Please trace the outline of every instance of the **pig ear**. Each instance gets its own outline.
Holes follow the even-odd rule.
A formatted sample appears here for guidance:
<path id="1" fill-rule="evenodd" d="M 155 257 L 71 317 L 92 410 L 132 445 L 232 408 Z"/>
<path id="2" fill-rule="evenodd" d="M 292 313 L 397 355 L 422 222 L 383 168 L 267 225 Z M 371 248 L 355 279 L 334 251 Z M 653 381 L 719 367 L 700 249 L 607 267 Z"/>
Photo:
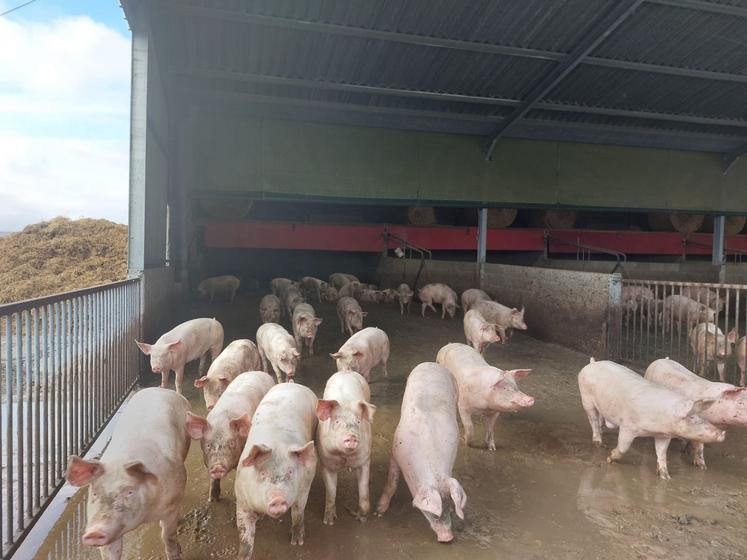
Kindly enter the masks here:
<path id="1" fill-rule="evenodd" d="M 354 351 L 352 355 L 356 357 L 360 357 L 363 356 L 363 352 L 358 350 L 356 351 Z"/>
<path id="2" fill-rule="evenodd" d="M 497 368 L 487 367 L 487 371 L 492 375 L 492 379 L 491 388 L 495 388 L 505 380 L 507 374 L 508 373 L 504 371 Z"/>
<path id="3" fill-rule="evenodd" d="M 716 399 L 697 399 L 693 404 L 691 409 L 688 414 L 699 414 L 706 410 L 716 402 Z"/>
<path id="4" fill-rule="evenodd" d="M 174 351 L 181 347 L 182 346 L 182 342 L 181 340 L 177 340 L 177 341 L 169 343 L 168 346 L 169 351 Z"/>
<path id="5" fill-rule="evenodd" d="M 448 483 L 449 485 L 450 495 L 454 503 L 456 515 L 461 519 L 464 520 L 464 511 L 463 511 L 467 501 L 467 497 L 460 483 L 455 478 L 449 478 Z"/>
<path id="6" fill-rule="evenodd" d="M 321 324 L 323 320 L 320 318 L 314 318 L 313 323 L 318 326 L 319 325 Z"/>
<path id="7" fill-rule="evenodd" d="M 141 482 L 147 482 L 145 481 L 158 482 L 158 477 L 149 471 L 142 462 L 136 461 L 124 465 L 126 472 L 131 476 L 137 479 Z"/>
<path id="8" fill-rule="evenodd" d="M 339 405 L 338 401 L 334 400 L 318 400 L 317 404 L 316 413 L 317 416 L 320 421 L 325 421 L 329 419 L 333 410 Z"/>
<path id="9" fill-rule="evenodd" d="M 135 340 L 136 344 L 145 355 L 150 355 L 152 346 L 149 344 Z"/>
<path id="10" fill-rule="evenodd" d="M 305 445 L 301 447 L 291 448 L 289 450 L 291 456 L 296 456 L 301 464 L 305 465 L 309 465 L 316 457 L 314 441 L 312 440 Z"/>
<path id="11" fill-rule="evenodd" d="M 187 412 L 186 417 L 186 425 L 189 436 L 193 439 L 201 439 L 203 436 L 208 424 L 206 419 L 191 412 Z"/>
<path id="12" fill-rule="evenodd" d="M 427 487 L 419 489 L 412 502 L 414 506 L 424 512 L 430 513 L 438 517 L 440 517 L 442 513 L 442 502 L 440 494 L 433 488 Z"/>
<path id="13" fill-rule="evenodd" d="M 194 386 L 198 388 L 202 388 L 205 384 L 207 381 L 207 376 L 202 376 L 204 377 L 199 378 L 194 381 Z"/>
<path id="14" fill-rule="evenodd" d="M 516 369 L 514 370 L 509 370 L 505 372 L 508 375 L 510 375 L 517 379 L 525 377 L 533 370 L 529 369 Z"/>
<path id="15" fill-rule="evenodd" d="M 241 437 L 247 437 L 248 435 L 251 424 L 251 420 L 248 413 L 244 413 L 244 414 L 237 418 L 231 420 L 229 424 L 232 429 L 238 432 Z"/>
<path id="16" fill-rule="evenodd" d="M 727 399 L 732 399 L 740 397 L 744 391 L 747 391 L 747 387 L 735 387 L 726 390 L 722 392 L 721 397 Z"/>
<path id="17" fill-rule="evenodd" d="M 72 485 L 78 487 L 85 486 L 104 473 L 104 466 L 99 461 L 95 460 L 86 461 L 78 456 L 70 455 L 68 466 L 65 475 L 66 480 Z"/>
<path id="18" fill-rule="evenodd" d="M 247 455 L 243 460 L 241 464 L 246 467 L 260 464 L 271 457 L 272 453 L 272 449 L 262 444 L 254 444 Z"/>
<path id="19" fill-rule="evenodd" d="M 337 359 L 341 357 L 342 357 L 342 353 L 338 351 L 338 352 L 328 354 L 334 359 Z"/>
<path id="20" fill-rule="evenodd" d="M 511 313 L 513 315 L 520 315 L 521 312 L 517 309 L 516 308 L 512 308 Z"/>
<path id="21" fill-rule="evenodd" d="M 376 410 L 376 406 L 372 404 L 362 400 L 357 404 L 360 408 L 362 416 L 366 421 L 372 422 Z"/>

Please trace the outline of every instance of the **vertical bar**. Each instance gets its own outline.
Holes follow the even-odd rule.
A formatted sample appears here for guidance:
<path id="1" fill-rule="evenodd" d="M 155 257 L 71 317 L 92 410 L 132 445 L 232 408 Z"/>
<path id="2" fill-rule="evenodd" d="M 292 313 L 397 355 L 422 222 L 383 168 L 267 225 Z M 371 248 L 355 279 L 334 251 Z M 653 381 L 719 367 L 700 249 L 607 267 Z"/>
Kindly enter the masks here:
<path id="1" fill-rule="evenodd" d="M 79 330 L 80 323 L 79 319 L 80 303 L 79 298 L 75 298 L 70 301 L 72 313 L 72 342 L 71 346 L 72 364 L 72 396 L 71 400 L 72 412 L 72 434 L 71 451 L 76 453 L 80 450 L 79 429 L 79 410 L 80 406 L 79 395 L 80 358 L 79 339 L 80 341 Z"/>
<path id="2" fill-rule="evenodd" d="M 8 314 L 5 318 L 6 346 L 6 389 L 5 393 L 7 404 L 5 411 L 5 419 L 6 469 L 7 473 L 4 483 L 6 495 L 5 522 L 6 520 L 5 531 L 8 543 L 12 541 L 14 530 L 14 490 L 13 486 L 14 472 L 13 457 L 14 459 L 13 428 L 13 353 L 12 318 Z"/>
<path id="3" fill-rule="evenodd" d="M 45 428 L 44 439 L 44 480 L 43 482 L 45 499 L 49 498 L 50 484 L 50 475 L 51 458 L 53 454 L 53 447 L 50 443 L 53 439 L 52 425 L 49 363 L 51 356 L 51 352 L 49 344 L 50 316 L 50 311 L 49 306 L 44 306 L 42 310 L 42 318 L 43 338 L 42 342 L 44 350 L 43 367 L 44 389 L 44 413 L 45 419 L 44 424 Z"/>
<path id="4" fill-rule="evenodd" d="M 41 309 L 36 307 L 33 311 L 34 357 L 34 383 L 35 387 L 34 432 L 34 461 L 35 474 L 34 487 L 34 499 L 33 506 L 36 511 L 41 507 L 41 487 L 42 469 L 41 446 L 41 438 L 43 432 L 41 422 L 41 411 L 42 401 L 41 386 L 40 339 L 39 332 L 41 316 Z"/>
<path id="5" fill-rule="evenodd" d="M 17 429 L 16 433 L 17 441 L 16 451 L 17 467 L 18 474 L 17 479 L 17 491 L 18 495 L 17 504 L 17 522 L 16 527 L 19 532 L 23 530 L 24 526 L 25 495 L 24 448 L 24 439 L 25 421 L 23 413 L 24 395 L 23 362 L 23 347 L 22 334 L 23 326 L 21 313 L 15 313 L 16 339 L 16 371 Z"/>
<path id="6" fill-rule="evenodd" d="M 486 263 L 487 235 L 487 208 L 480 208 L 478 211 L 478 225 L 477 260 L 478 267 Z"/>
<path id="7" fill-rule="evenodd" d="M 5 529 L 3 521 L 5 518 L 5 504 L 2 498 L 5 493 L 5 480 L 1 474 L 5 471 L 2 453 L 4 438 L 4 433 L 3 429 L 5 421 L 3 411 L 5 403 L 9 408 L 10 404 L 3 394 L 3 388 L 0 384 L 0 558 L 4 552 L 6 539 L 5 538 Z M 5 340 L 7 346 L 7 339 L 3 334 L 2 314 L 0 317 L 0 373 L 4 372 L 6 379 L 8 375 L 7 364 L 3 364 L 3 345 Z"/>
<path id="8" fill-rule="evenodd" d="M 725 244 L 724 240 L 725 230 L 725 215 L 714 216 L 713 222 L 712 261 L 713 266 L 722 266 L 725 261 Z"/>
<path id="9" fill-rule="evenodd" d="M 62 316 L 62 328 L 63 362 L 61 371 L 62 375 L 62 396 L 63 402 L 61 412 L 63 444 L 63 457 L 65 461 L 70 454 L 70 430 L 69 425 L 70 403 L 70 360 L 69 356 L 70 328 L 70 302 L 68 301 L 61 302 Z"/>

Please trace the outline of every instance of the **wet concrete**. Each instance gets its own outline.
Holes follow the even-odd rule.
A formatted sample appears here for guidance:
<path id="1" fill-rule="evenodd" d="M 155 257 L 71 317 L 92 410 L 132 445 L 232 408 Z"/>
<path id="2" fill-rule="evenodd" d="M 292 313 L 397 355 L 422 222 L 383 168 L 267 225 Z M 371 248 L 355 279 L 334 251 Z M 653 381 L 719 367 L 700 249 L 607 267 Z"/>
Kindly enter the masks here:
<path id="1" fill-rule="evenodd" d="M 456 539 L 451 545 L 438 544 L 424 517 L 412 505 L 407 488 L 402 481 L 388 513 L 381 519 L 371 518 L 361 525 L 345 509 L 355 507 L 357 497 L 353 473 L 341 473 L 338 489 L 338 520 L 332 528 L 322 524 L 324 490 L 321 476 L 315 479 L 306 512 L 306 542 L 300 549 L 289 544 L 289 518 L 277 522 L 265 517 L 258 525 L 255 558 L 427 558 L 466 557 L 474 559 L 515 558 L 523 559 L 558 558 L 667 558 L 734 559 L 746 557 L 747 537 L 743 529 L 747 511 L 747 486 L 745 482 L 747 432 L 731 431 L 725 444 L 706 447 L 707 472 L 690 467 L 678 441 L 672 443 L 669 453 L 670 482 L 656 478 L 653 441 L 639 439 L 620 465 L 606 465 L 606 452 L 592 446 L 590 429 L 580 405 L 575 375 L 588 361 L 588 356 L 517 333 L 507 345 L 490 348 L 486 359 L 503 368 L 530 367 L 534 370 L 520 385 L 537 400 L 534 408 L 499 419 L 496 430 L 497 451 L 461 446 L 454 472 L 467 492 L 466 520 L 457 526 Z M 441 320 L 432 312 L 424 319 L 414 313 L 401 319 L 395 306 L 369 306 L 366 325 L 383 327 L 391 338 L 390 378 L 384 381 L 378 368 L 372 373 L 372 399 L 378 408 L 375 418 L 371 494 L 375 505 L 386 478 L 389 450 L 407 374 L 421 361 L 434 361 L 438 348 L 451 341 L 463 341 L 462 320 Z M 235 558 L 238 543 L 233 495 L 233 473 L 224 480 L 222 502 L 207 505 L 208 480 L 199 445 L 193 445 L 188 456 L 189 479 L 178 533 L 185 560 Z M 318 314 L 324 318 L 317 341 L 318 355 L 304 360 L 296 379 L 321 395 L 326 378 L 334 371 L 334 362 L 326 355 L 344 343 L 333 304 L 316 305 Z M 79 546 L 85 490 L 75 497 L 36 558 L 99 559 L 98 551 Z M 226 326 L 227 340 L 255 336 L 257 298 L 245 297 L 232 304 L 192 309 L 189 316 L 214 315 Z M 125 558 L 152 559 L 165 558 L 157 526 L 153 523 L 125 536 Z M 194 367 L 189 372 L 188 397 L 197 413 L 205 413 L 202 396 L 190 385 L 196 374 Z M 607 432 L 604 443 L 614 447 L 616 434 Z M 483 437 L 479 427 L 476 439 Z"/>

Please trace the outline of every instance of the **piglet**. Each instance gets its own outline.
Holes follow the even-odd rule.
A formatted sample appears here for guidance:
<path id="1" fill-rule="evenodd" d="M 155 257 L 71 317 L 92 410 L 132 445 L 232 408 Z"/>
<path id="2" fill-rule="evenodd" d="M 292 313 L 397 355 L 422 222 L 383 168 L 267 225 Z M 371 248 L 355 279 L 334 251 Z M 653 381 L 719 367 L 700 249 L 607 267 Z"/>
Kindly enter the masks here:
<path id="1" fill-rule="evenodd" d="M 710 381 L 698 376 L 676 361 L 667 358 L 656 360 L 650 364 L 645 373 L 645 379 L 672 390 L 686 398 L 694 401 L 714 399 L 713 404 L 700 412 L 702 418 L 720 428 L 725 428 L 729 426 L 747 426 L 747 391 L 744 387 L 738 388 L 731 384 Z M 694 466 L 706 469 L 703 451 L 705 446 L 700 442 L 689 442 L 688 447 L 692 454 Z"/>
<path id="2" fill-rule="evenodd" d="M 467 499 L 462 485 L 451 475 L 457 452 L 459 436 L 456 412 L 458 389 L 453 376 L 444 368 L 435 363 L 422 363 L 411 372 L 408 378 L 402 402 L 400 419 L 394 435 L 387 481 L 377 506 L 377 514 L 381 515 L 387 511 L 402 473 L 413 498 L 413 506 L 421 510 L 435 533 L 439 542 L 449 542 L 453 540 L 451 512 L 453 502 L 453 510 L 460 519 L 464 519 L 464 509 Z"/>
<path id="3" fill-rule="evenodd" d="M 338 288 L 338 289 L 351 282 L 356 282 L 360 283 L 360 280 L 355 276 L 351 274 L 343 273 L 334 273 L 329 276 L 329 284 L 334 287 Z"/>
<path id="4" fill-rule="evenodd" d="M 699 323 L 690 331 L 689 340 L 691 348 L 696 357 L 696 368 L 701 375 L 705 375 L 707 364 L 715 362 L 720 381 L 725 382 L 724 368 L 726 359 L 732 354 L 733 346 L 738 340 L 738 332 L 734 328 L 725 336 L 715 323 Z"/>
<path id="5" fill-rule="evenodd" d="M 206 375 L 196 380 L 194 386 L 202 389 L 207 410 L 210 411 L 231 382 L 243 371 L 263 370 L 257 346 L 251 340 L 241 339 L 231 342 L 211 365 Z"/>
<path id="6" fill-rule="evenodd" d="M 337 370 L 342 371 L 355 371 L 359 373 L 368 381 L 372 369 L 381 363 L 383 369 L 384 377 L 388 377 L 387 366 L 390 351 L 389 338 L 383 330 L 373 327 L 368 327 L 353 334 L 336 352 L 329 355 L 336 360 Z"/>
<path id="7" fill-rule="evenodd" d="M 273 294 L 264 295 L 260 301 L 259 308 L 259 312 L 262 323 L 279 323 L 281 319 L 283 307 L 279 298 Z"/>
<path id="8" fill-rule="evenodd" d="M 212 305 L 216 293 L 228 293 L 232 303 L 240 285 L 240 279 L 232 275 L 226 275 L 207 278 L 201 281 L 197 289 L 199 298 L 203 299 L 209 296 L 209 300 Z"/>
<path id="9" fill-rule="evenodd" d="M 87 525 L 81 540 L 84 545 L 99 547 L 103 559 L 120 560 L 122 553 L 123 535 L 146 523 L 159 521 L 166 555 L 169 560 L 181 559 L 181 549 L 177 541 L 177 522 L 187 480 L 187 473 L 184 463 L 191 442 L 187 430 L 188 401 L 181 395 L 169 390 L 160 388 L 147 388 L 136 392 L 125 406 L 115 425 L 110 442 L 99 460 L 86 460 L 74 455 L 70 457 L 65 477 L 72 486 L 89 486 L 87 506 Z"/>
<path id="10" fill-rule="evenodd" d="M 437 356 L 437 362 L 448 369 L 454 375 L 459 387 L 459 412 L 464 430 L 464 443 L 469 444 L 474 433 L 472 415 L 478 415 L 486 417 L 485 443 L 488 450 L 496 450 L 494 435 L 495 423 L 500 413 L 513 412 L 533 406 L 535 399 L 520 391 L 516 381 L 531 373 L 530 369 L 503 370 L 489 365 L 474 348 L 461 343 L 450 343 L 441 348 Z"/>
<path id="11" fill-rule="evenodd" d="M 484 290 L 472 288 L 464 291 L 461 295 L 461 302 L 462 308 L 465 313 L 470 310 L 475 303 L 479 301 L 492 301 L 492 299 Z"/>
<path id="12" fill-rule="evenodd" d="M 224 333 L 222 325 L 214 319 L 201 318 L 187 321 L 178 325 L 170 331 L 162 335 L 153 345 L 135 341 L 138 346 L 144 354 L 150 356 L 150 363 L 153 373 L 162 375 L 161 388 L 168 388 L 168 378 L 171 370 L 175 371 L 175 384 L 177 393 L 182 393 L 182 382 L 186 364 L 200 357 L 199 374 L 203 372 L 207 353 L 209 350 L 212 360 L 216 359 L 223 347 Z"/>
<path id="13" fill-rule="evenodd" d="M 297 349 L 302 353 L 304 347 L 308 347 L 309 355 L 314 355 L 314 343 L 316 336 L 318 327 L 323 322 L 321 318 L 316 317 L 314 308 L 309 303 L 299 303 L 294 309 L 292 322 L 295 341 Z"/>
<path id="14" fill-rule="evenodd" d="M 268 371 L 268 361 L 271 366 L 277 378 L 278 383 L 282 383 L 285 374 L 285 381 L 293 382 L 300 357 L 300 353 L 296 346 L 294 338 L 281 325 L 273 323 L 267 323 L 260 326 L 257 331 L 257 343 L 262 365 L 262 370 Z"/>
<path id="15" fill-rule="evenodd" d="M 472 305 L 472 309 L 479 311 L 483 316 L 487 322 L 500 326 L 500 333 L 505 342 L 506 338 L 511 336 L 512 329 L 527 330 L 527 325 L 524 320 L 525 309 L 510 308 L 497 302 L 493 301 L 480 300 Z"/>
<path id="16" fill-rule="evenodd" d="M 701 417 L 701 413 L 713 403 L 712 399 L 689 399 L 667 388 L 645 379 L 633 371 L 612 361 L 595 362 L 593 358 L 579 373 L 578 380 L 582 404 L 591 425 L 593 443 L 602 446 L 602 425 L 606 424 L 610 428 L 619 427 L 617 447 L 609 454 L 608 463 L 620 460 L 637 437 L 654 437 L 657 457 L 657 473 L 661 479 L 669 480 L 666 455 L 672 436 L 704 443 L 724 441 L 726 433 Z"/>
<path id="17" fill-rule="evenodd" d="M 370 510 L 369 491 L 370 463 L 372 440 L 371 426 L 376 408 L 371 402 L 369 384 L 359 373 L 352 371 L 334 373 L 327 381 L 322 400 L 318 400 L 317 409 L 318 424 L 316 444 L 322 466 L 322 474 L 326 490 L 326 502 L 323 523 L 333 525 L 336 518 L 336 493 L 338 472 L 345 467 L 355 469 L 358 485 L 359 508 L 354 517 L 364 522 Z"/>
<path id="18" fill-rule="evenodd" d="M 291 509 L 291 544 L 301 546 L 304 541 L 304 513 L 309 493 L 316 469 L 317 457 L 313 440 L 317 422 L 317 398 L 311 390 L 299 384 L 287 383 L 273 386 L 261 401 L 253 416 L 248 437 L 237 468 L 235 491 L 237 506 L 236 520 L 239 531 L 240 545 L 237 559 L 248 560 L 252 557 L 257 519 L 266 514 L 277 520 Z"/>
<path id="19" fill-rule="evenodd" d="M 191 439 L 200 440 L 205 465 L 208 469 L 211 480 L 209 501 L 218 501 L 220 496 L 220 481 L 227 473 L 236 468 L 241 453 L 244 447 L 251 423 L 251 419 L 260 401 L 275 382 L 268 373 L 259 371 L 248 371 L 237 376 L 205 418 L 188 412 L 188 429 Z"/>
<path id="20" fill-rule="evenodd" d="M 423 286 L 419 291 L 418 296 L 422 303 L 421 315 L 425 317 L 425 311 L 428 307 L 435 312 L 434 303 L 440 304 L 442 309 L 442 320 L 447 312 L 452 319 L 455 315 L 457 307 L 458 308 L 456 292 L 445 284 L 439 283 L 433 283 Z"/>
<path id="21" fill-rule="evenodd" d="M 499 329 L 503 329 L 497 325 L 486 322 L 478 310 L 470 309 L 465 315 L 463 320 L 465 336 L 468 343 L 482 355 L 489 344 L 502 341 Z"/>
<path id="22" fill-rule="evenodd" d="M 352 297 L 347 296 L 339 298 L 337 305 L 337 312 L 340 323 L 342 334 L 347 329 L 351 337 L 354 332 L 363 328 L 363 319 L 367 316 L 368 312 L 363 312 L 358 302 Z"/>
<path id="23" fill-rule="evenodd" d="M 405 315 L 404 314 L 405 307 L 409 315 L 410 310 L 410 305 L 414 296 L 414 293 L 407 283 L 403 283 L 398 286 L 397 291 L 397 298 L 399 302 L 400 306 L 401 315 Z"/>

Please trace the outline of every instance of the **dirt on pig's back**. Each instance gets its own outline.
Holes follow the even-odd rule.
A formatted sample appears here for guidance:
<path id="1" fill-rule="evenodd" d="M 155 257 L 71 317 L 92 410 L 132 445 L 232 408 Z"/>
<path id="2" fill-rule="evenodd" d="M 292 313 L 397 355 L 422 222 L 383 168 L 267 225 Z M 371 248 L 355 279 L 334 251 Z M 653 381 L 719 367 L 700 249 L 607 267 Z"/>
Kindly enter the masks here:
<path id="1" fill-rule="evenodd" d="M 466 520 L 456 525 L 456 540 L 450 545 L 439 544 L 422 514 L 411 505 L 412 497 L 402 480 L 387 515 L 360 523 L 347 512 L 358 504 L 354 473 L 346 471 L 340 473 L 337 496 L 338 518 L 334 526 L 323 526 L 324 488 L 320 475 L 315 478 L 306 511 L 306 537 L 304 547 L 290 546 L 290 516 L 278 522 L 266 517 L 258 523 L 254 558 L 425 559 L 464 557 L 475 559 L 606 558 L 682 558 L 713 559 L 743 558 L 747 540 L 743 527 L 747 506 L 745 476 L 747 441 L 744 431 L 731 430 L 725 444 L 706 446 L 708 471 L 691 468 L 679 442 L 672 442 L 669 454 L 670 482 L 656 478 L 653 441 L 639 439 L 620 464 L 606 464 L 607 451 L 592 446 L 590 429 L 580 403 L 575 375 L 590 360 L 587 356 L 531 338 L 531 317 L 527 317 L 529 332 L 515 334 L 508 344 L 491 346 L 485 356 L 490 363 L 505 368 L 531 367 L 534 371 L 518 385 L 537 400 L 532 408 L 501 416 L 496 426 L 496 452 L 460 445 L 454 474 L 467 492 Z M 392 437 L 398 421 L 406 377 L 419 362 L 434 361 L 438 350 L 447 342 L 464 342 L 461 314 L 451 321 L 431 312 L 423 320 L 417 312 L 400 318 L 397 304 L 364 304 L 366 326 L 378 326 L 388 333 L 391 344 L 388 381 L 377 366 L 371 376 L 372 401 L 377 407 L 373 430 L 371 501 L 374 508 L 385 483 Z M 192 444 L 187 461 L 189 476 L 178 533 L 184 560 L 235 558 L 238 548 L 233 492 L 234 472 L 224 479 L 222 501 L 208 505 L 208 479 L 199 444 Z M 347 339 L 340 332 L 334 304 L 313 304 L 323 321 L 317 340 L 317 356 L 303 358 L 296 379 L 321 395 L 327 378 L 336 370 L 330 356 Z M 79 536 L 85 521 L 78 518 L 76 503 L 86 498 L 84 490 L 77 495 L 36 558 L 99 558 L 97 550 L 79 546 Z M 191 317 L 216 315 L 226 329 L 226 340 L 256 337 L 258 297 L 242 297 L 237 304 L 192 309 Z M 157 524 L 150 524 L 125 536 L 125 558 L 153 559 L 165 557 Z M 204 400 L 192 384 L 197 368 L 192 364 L 184 384 L 194 412 L 204 414 Z M 617 434 L 607 432 L 604 443 L 614 448 Z M 481 443 L 484 433 L 478 427 L 475 440 Z"/>

